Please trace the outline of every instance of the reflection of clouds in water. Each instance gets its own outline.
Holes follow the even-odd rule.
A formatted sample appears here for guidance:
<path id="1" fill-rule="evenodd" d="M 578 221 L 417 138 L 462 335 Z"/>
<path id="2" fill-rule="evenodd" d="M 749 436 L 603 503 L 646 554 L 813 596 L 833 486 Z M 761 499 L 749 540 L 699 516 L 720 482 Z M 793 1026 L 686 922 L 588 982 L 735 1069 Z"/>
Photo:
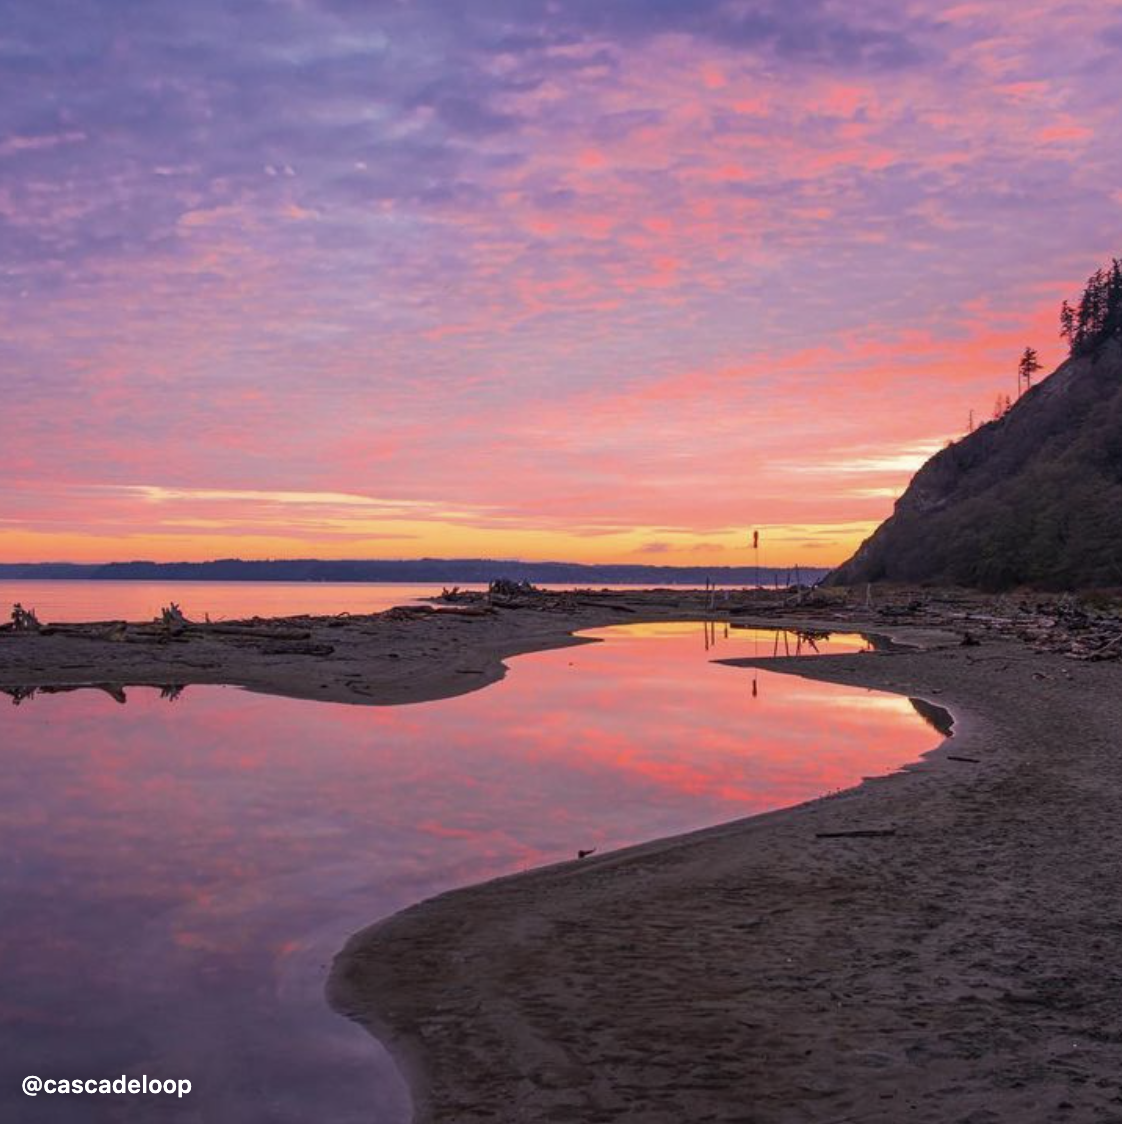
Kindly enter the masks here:
<path id="1" fill-rule="evenodd" d="M 805 690 L 792 692 L 788 697 L 793 702 L 808 706 L 828 705 L 834 710 L 842 712 L 850 712 L 894 714 L 905 716 L 913 715 L 915 711 L 906 697 L 875 692 L 849 694 L 841 696 L 817 690 L 812 686 Z M 861 691 L 861 688 L 852 688 L 853 692 Z"/>
<path id="2" fill-rule="evenodd" d="M 0 942 L 11 976 L 8 1019 L 0 1028 L 0 1069 L 34 1071 L 33 1060 L 125 1067 L 155 1058 L 198 1079 L 196 1102 L 216 1124 L 253 1118 L 255 1090 L 265 1083 L 282 1090 L 291 1118 L 368 1119 L 371 1106 L 395 1096 L 389 1077 L 371 1090 L 373 1049 L 322 1005 L 325 966 L 350 932 L 437 890 L 529 866 L 704 826 L 830 791 L 915 759 L 933 740 L 905 700 L 758 672 L 760 696 L 751 698 L 749 672 L 709 663 L 696 625 L 598 631 L 605 642 L 518 657 L 502 683 L 460 698 L 399 708 L 368 708 L 280 699 L 227 688 L 193 686 L 171 707 L 156 688 L 130 688 L 127 708 L 95 690 L 38 698 L 34 706 L 2 709 L 8 768 L 0 776 L 0 848 L 19 859 L 4 876 L 3 889 L 22 906 L 0 926 Z M 28 1034 L 33 1019 L 55 1029 Z"/>
<path id="3" fill-rule="evenodd" d="M 689 622 L 660 622 L 616 625 L 609 628 L 588 630 L 579 635 L 603 639 L 610 637 L 617 641 L 632 639 L 668 640 L 686 637 L 696 638 L 699 647 L 706 651 L 719 648 L 727 643 L 737 648 L 751 644 L 754 656 L 786 655 L 839 654 L 870 650 L 870 642 L 863 636 L 856 633 L 750 627 L 724 620 Z"/>

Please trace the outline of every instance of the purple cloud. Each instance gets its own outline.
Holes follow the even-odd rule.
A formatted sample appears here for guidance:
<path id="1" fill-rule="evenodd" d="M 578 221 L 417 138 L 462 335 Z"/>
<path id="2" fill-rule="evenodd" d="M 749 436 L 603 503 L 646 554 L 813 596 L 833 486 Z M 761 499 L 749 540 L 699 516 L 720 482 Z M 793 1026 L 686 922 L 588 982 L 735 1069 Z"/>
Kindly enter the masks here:
<path id="1" fill-rule="evenodd" d="M 11 434 L 0 478 L 8 489 L 78 485 L 339 493 L 457 503 L 481 522 L 636 527 L 633 543 L 672 541 L 653 528 L 720 530 L 757 503 L 790 523 L 848 526 L 887 512 L 892 481 L 786 495 L 767 467 L 796 449 L 827 462 L 880 438 L 900 447 L 956 433 L 971 408 L 984 412 L 1025 342 L 1057 359 L 1051 309 L 1105 256 L 1122 207 L 1116 16 L 1091 4 L 929 5 L 922 15 L 890 3 L 482 0 L 469 4 L 273 0 L 109 3 L 5 4 L 0 60 L 0 361 Z M 71 526 L 75 509 L 43 494 L 50 526 Z M 719 465 L 730 483 L 725 495 L 700 495 Z"/>

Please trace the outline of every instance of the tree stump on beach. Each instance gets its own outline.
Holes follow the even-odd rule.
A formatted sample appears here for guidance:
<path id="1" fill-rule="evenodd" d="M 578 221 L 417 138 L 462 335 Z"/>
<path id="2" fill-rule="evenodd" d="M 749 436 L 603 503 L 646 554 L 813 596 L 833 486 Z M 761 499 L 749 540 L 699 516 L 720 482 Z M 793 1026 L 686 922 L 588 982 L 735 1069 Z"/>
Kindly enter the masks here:
<path id="1" fill-rule="evenodd" d="M 24 609 L 20 603 L 14 603 L 11 616 L 12 629 L 17 632 L 40 632 L 42 627 L 33 609 Z"/>
<path id="2" fill-rule="evenodd" d="M 179 635 L 186 629 L 191 622 L 185 617 L 177 603 L 173 602 L 161 610 L 161 622 L 170 635 Z"/>

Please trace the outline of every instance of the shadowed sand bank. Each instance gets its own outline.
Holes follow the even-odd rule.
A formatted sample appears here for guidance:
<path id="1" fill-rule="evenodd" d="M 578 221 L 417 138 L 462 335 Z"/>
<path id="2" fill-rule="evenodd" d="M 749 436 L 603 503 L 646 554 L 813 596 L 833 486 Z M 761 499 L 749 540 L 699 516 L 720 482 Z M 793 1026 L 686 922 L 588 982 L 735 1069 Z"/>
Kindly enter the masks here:
<path id="1" fill-rule="evenodd" d="M 688 591 L 665 591 L 656 593 L 549 595 L 519 607 L 471 605 L 430 608 L 407 607 L 369 615 L 305 616 L 193 625 L 174 636 L 152 623 L 51 625 L 35 635 L 0 630 L 0 690 L 28 691 L 36 687 L 223 684 L 291 697 L 366 705 L 389 705 L 427 701 L 468 693 L 502 678 L 506 671 L 504 660 L 520 654 L 585 642 L 572 636 L 575 631 L 638 621 L 711 619 L 705 595 Z"/>
<path id="2" fill-rule="evenodd" d="M 1122 970 L 1117 967 L 1122 907 L 1114 887 L 1122 849 L 1121 672 L 1117 664 L 1074 662 L 998 638 L 980 646 L 768 662 L 776 670 L 919 696 L 950 707 L 957 718 L 954 738 L 913 767 L 833 797 L 684 836 L 455 891 L 420 904 L 355 936 L 337 959 L 329 989 L 332 1002 L 387 1042 L 412 1084 L 418 1121 L 749 1121 L 765 1124 L 804 1121 L 1122 1121 Z M 870 836 L 828 836 L 849 831 L 887 832 Z"/>
<path id="3" fill-rule="evenodd" d="M 520 654 L 587 642 L 573 633 L 620 623 L 730 619 L 730 613 L 764 613 L 767 627 L 817 627 L 852 632 L 852 612 L 835 599 L 798 613 L 773 593 L 739 593 L 740 601 L 722 601 L 712 607 L 706 594 L 690 590 L 614 593 L 544 594 L 506 604 L 468 603 L 440 607 L 405 607 L 367 615 L 305 616 L 190 625 L 175 634 L 153 623 L 50 624 L 39 633 L 22 633 L 0 628 L 0 690 L 14 695 L 37 688 L 79 686 L 121 687 L 128 686 L 183 687 L 195 684 L 237 685 L 261 692 L 322 701 L 383 705 L 422 702 L 464 694 L 494 682 L 506 674 L 504 660 Z M 875 631 L 891 632 L 894 622 L 881 620 Z M 946 627 L 938 617 L 932 628 Z M 958 638 L 943 631 L 942 640 Z"/>

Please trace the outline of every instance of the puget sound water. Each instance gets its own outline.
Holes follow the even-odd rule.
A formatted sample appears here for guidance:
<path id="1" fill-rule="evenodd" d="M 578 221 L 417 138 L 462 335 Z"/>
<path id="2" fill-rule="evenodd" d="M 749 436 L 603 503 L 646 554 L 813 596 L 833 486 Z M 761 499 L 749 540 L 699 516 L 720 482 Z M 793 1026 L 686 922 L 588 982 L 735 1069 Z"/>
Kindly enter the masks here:
<path id="1" fill-rule="evenodd" d="M 362 707 L 291 700 L 222 687 L 188 687 L 177 693 L 125 686 L 125 704 L 106 691 L 37 692 L 0 708 L 0 1119 L 68 1124 L 168 1121 L 213 1124 L 393 1124 L 409 1119 L 408 1101 L 399 1077 L 377 1042 L 328 1008 L 322 992 L 332 957 L 357 929 L 438 891 L 546 863 L 574 859 L 578 848 L 607 850 L 796 803 L 910 763 L 940 740 L 905 698 L 712 663 L 714 657 L 773 653 L 797 638 L 693 623 L 614 627 L 590 633 L 602 642 L 516 657 L 505 680 L 471 695 L 404 707 Z M 189 1096 L 21 1095 L 18 1083 L 28 1074 L 57 1078 L 157 1077 L 191 1080 Z M 861 637 L 841 637 L 819 646 L 824 650 L 860 650 Z"/>

